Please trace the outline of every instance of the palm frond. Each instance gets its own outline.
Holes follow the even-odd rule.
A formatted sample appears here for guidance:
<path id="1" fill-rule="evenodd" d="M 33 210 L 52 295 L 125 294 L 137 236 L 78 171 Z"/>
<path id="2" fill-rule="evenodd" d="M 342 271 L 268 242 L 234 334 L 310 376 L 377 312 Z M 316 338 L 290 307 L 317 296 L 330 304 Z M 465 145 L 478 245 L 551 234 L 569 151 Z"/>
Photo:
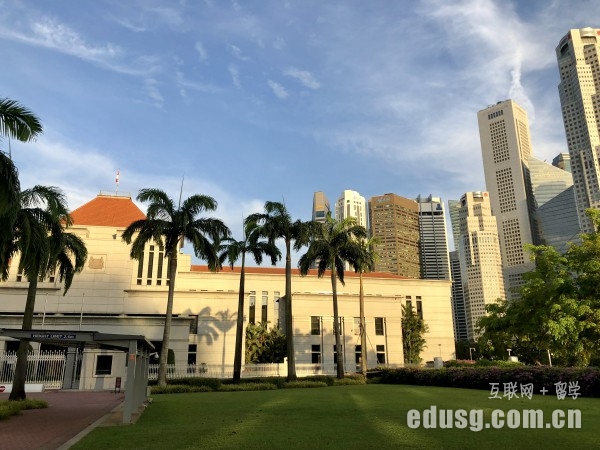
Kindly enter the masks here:
<path id="1" fill-rule="evenodd" d="M 16 101 L 5 98 L 0 100 L 0 134 L 24 142 L 29 142 L 35 139 L 38 135 L 42 133 L 42 126 L 40 121 L 33 112 Z"/>

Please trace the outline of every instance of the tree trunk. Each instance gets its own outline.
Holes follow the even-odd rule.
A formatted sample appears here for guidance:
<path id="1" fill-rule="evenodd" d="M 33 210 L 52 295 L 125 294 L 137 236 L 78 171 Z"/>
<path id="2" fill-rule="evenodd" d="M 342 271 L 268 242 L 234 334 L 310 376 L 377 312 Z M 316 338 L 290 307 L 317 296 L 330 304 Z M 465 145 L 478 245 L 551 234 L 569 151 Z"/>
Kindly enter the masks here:
<path id="1" fill-rule="evenodd" d="M 366 333 L 364 305 L 363 273 L 361 270 L 359 273 L 359 278 L 360 286 L 359 290 L 360 320 L 360 331 L 361 353 L 361 372 L 366 379 L 367 371 L 367 358 L 366 337 Z"/>
<path id="2" fill-rule="evenodd" d="M 21 339 L 17 355 L 17 359 L 14 376 L 12 389 L 8 400 L 24 400 L 26 397 L 25 386 L 28 364 L 27 360 L 29 349 L 30 339 Z M 38 279 L 37 273 L 29 282 L 25 308 L 22 325 L 22 330 L 31 330 L 32 326 Z"/>
<path id="3" fill-rule="evenodd" d="M 244 323 L 244 312 L 245 278 L 245 253 L 242 253 L 241 273 L 240 274 L 239 291 L 236 334 L 235 349 L 234 361 L 233 380 L 236 384 L 240 382 L 241 376 L 242 354 L 243 331 Z"/>
<path id="4" fill-rule="evenodd" d="M 287 381 L 295 381 L 297 378 L 295 367 L 294 338 L 293 322 L 292 313 L 292 303 L 291 280 L 291 240 L 286 238 L 286 265 L 285 310 L 286 332 L 287 362 L 288 372 Z"/>
<path id="5" fill-rule="evenodd" d="M 168 292 L 167 307 L 164 326 L 162 345 L 162 349 L 160 355 L 158 377 L 158 386 L 166 386 L 167 382 L 166 383 L 168 355 L 171 326 L 174 297 L 175 280 L 177 272 L 178 246 L 176 243 L 171 250 L 169 256 L 169 287 Z"/>
<path id="6" fill-rule="evenodd" d="M 336 345 L 337 365 L 337 379 L 344 379 L 344 361 L 342 348 L 341 341 L 340 330 L 337 295 L 337 284 L 336 275 L 335 262 L 332 262 L 331 269 L 331 279 L 333 298 L 334 322 L 334 332 Z"/>

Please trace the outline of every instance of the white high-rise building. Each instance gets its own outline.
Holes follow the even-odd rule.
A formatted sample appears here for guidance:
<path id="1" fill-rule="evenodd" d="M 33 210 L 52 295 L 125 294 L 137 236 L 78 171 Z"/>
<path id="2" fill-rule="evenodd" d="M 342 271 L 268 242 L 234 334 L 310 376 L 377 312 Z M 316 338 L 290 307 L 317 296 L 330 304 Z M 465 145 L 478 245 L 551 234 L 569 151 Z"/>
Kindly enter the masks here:
<path id="1" fill-rule="evenodd" d="M 600 28 L 583 28 L 581 29 L 572 29 L 561 39 L 556 51 L 560 75 L 559 92 L 563 118 L 570 158 L 577 209 L 583 233 L 593 232 L 593 225 L 584 213 L 587 208 L 600 208 L 600 71 Z"/>
<path id="2" fill-rule="evenodd" d="M 340 220 L 350 217 L 356 218 L 357 224 L 367 228 L 367 206 L 365 198 L 355 191 L 351 190 L 344 190 L 335 205 L 335 219 Z"/>
<path id="3" fill-rule="evenodd" d="M 485 305 L 495 303 L 498 298 L 505 298 L 505 292 L 499 242 L 496 219 L 492 214 L 488 192 L 468 192 L 461 197 L 459 214 L 460 226 L 459 255 L 463 287 L 467 332 L 469 340 L 477 337 L 476 329 L 478 319 L 485 315 Z"/>
<path id="4" fill-rule="evenodd" d="M 510 99 L 496 104 L 478 112 L 478 120 L 486 186 L 490 199 L 492 214 L 496 217 L 503 265 L 503 269 L 506 291 L 510 298 L 518 298 L 516 291 L 523 283 L 522 275 L 535 268 L 524 248 L 524 244 L 539 244 L 534 240 L 535 232 L 534 221 L 535 207 L 532 196 L 528 195 L 527 178 L 527 164 L 532 152 L 527 115 L 524 109 Z"/>

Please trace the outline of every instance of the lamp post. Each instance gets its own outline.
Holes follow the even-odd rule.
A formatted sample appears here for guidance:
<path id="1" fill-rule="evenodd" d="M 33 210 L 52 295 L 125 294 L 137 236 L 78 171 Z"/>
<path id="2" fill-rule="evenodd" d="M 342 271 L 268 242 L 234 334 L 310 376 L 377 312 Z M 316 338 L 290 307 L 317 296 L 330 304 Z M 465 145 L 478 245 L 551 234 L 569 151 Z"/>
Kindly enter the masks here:
<path id="1" fill-rule="evenodd" d="M 469 348 L 470 360 L 473 360 L 472 355 L 472 351 L 476 350 L 475 348 L 471 347 Z"/>

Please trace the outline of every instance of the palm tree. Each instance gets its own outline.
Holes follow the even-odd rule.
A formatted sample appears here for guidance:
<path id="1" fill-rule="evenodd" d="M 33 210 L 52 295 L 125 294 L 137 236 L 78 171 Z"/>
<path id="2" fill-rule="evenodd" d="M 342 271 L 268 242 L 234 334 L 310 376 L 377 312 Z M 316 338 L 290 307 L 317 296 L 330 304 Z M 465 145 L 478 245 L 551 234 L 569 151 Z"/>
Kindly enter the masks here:
<path id="1" fill-rule="evenodd" d="M 149 202 L 146 219 L 137 220 L 130 224 L 123 233 L 122 240 L 128 244 L 132 244 L 130 254 L 131 258 L 139 260 L 143 258 L 144 250 L 147 243 L 153 242 L 165 248 L 165 257 L 169 260 L 168 271 L 169 282 L 166 312 L 161 353 L 159 362 L 158 385 L 166 386 L 166 374 L 174 296 L 174 290 L 177 271 L 177 261 L 179 248 L 185 239 L 191 242 L 196 256 L 207 261 L 212 270 L 219 268 L 215 261 L 217 257 L 213 243 L 209 240 L 218 241 L 222 238 L 230 236 L 230 230 L 221 220 L 214 218 L 197 218 L 198 215 L 206 211 L 214 211 L 217 207 L 217 203 L 212 197 L 204 195 L 192 195 L 176 206 L 172 199 L 163 191 L 158 189 L 141 189 L 136 200 L 143 202 Z"/>
<path id="2" fill-rule="evenodd" d="M 373 271 L 378 256 L 373 247 L 380 242 L 377 238 L 373 237 L 366 239 L 362 238 L 357 240 L 360 250 L 359 258 L 354 263 L 354 270 L 359 273 L 359 309 L 361 353 L 361 372 L 366 378 L 367 370 L 366 328 L 365 323 L 364 300 L 363 273 Z"/>
<path id="3" fill-rule="evenodd" d="M 310 268 L 311 264 L 318 262 L 317 268 L 319 277 L 323 277 L 327 268 L 330 269 L 333 302 L 334 320 L 334 331 L 336 344 L 337 366 L 337 377 L 341 379 L 344 375 L 344 366 L 341 342 L 337 294 L 337 278 L 344 285 L 344 265 L 346 261 L 355 267 L 361 256 L 361 252 L 358 240 L 366 237 L 367 233 L 365 228 L 357 223 L 355 218 L 351 217 L 338 221 L 333 219 L 329 212 L 324 223 L 313 222 L 311 229 L 311 236 L 308 251 L 299 259 L 299 267 L 302 275 L 306 275 Z"/>
<path id="4" fill-rule="evenodd" d="M 6 98 L 0 100 L 0 134 L 24 142 L 29 142 L 34 140 L 38 135 L 42 133 L 42 126 L 40 120 L 27 108 L 19 104 L 17 101 Z"/>
<path id="5" fill-rule="evenodd" d="M 12 230 L 13 239 L 3 247 L 3 260 L 7 260 L 17 253 L 20 253 L 19 271 L 25 274 L 29 283 L 22 325 L 22 330 L 32 330 L 33 318 L 38 281 L 48 275 L 58 273 L 59 280 L 64 282 L 64 295 L 68 291 L 75 273 L 80 272 L 83 268 L 88 255 L 84 242 L 77 236 L 65 231 L 65 227 L 71 226 L 71 220 L 68 214 L 65 197 L 61 191 L 54 187 L 36 186 L 20 193 L 20 207 L 16 212 Z M 25 398 L 25 383 L 27 367 L 27 356 L 29 349 L 29 339 L 21 339 L 19 347 L 12 392 L 9 400 L 21 400 Z M 2 279 L 7 279 L 8 269 L 2 275 Z"/>
<path id="6" fill-rule="evenodd" d="M 25 142 L 33 141 L 43 130 L 39 120 L 32 112 L 15 101 L 5 98 L 0 100 L 0 137 L 5 136 Z M 19 198 L 20 188 L 17 170 L 10 157 L 0 150 L 0 216 L 5 224 L 10 224 L 14 220 L 14 216 L 19 208 Z M 7 226 L 0 229 L 0 245 L 11 239 L 10 234 L 11 226 Z M 0 268 L 9 262 L 0 260 Z"/>
<path id="7" fill-rule="evenodd" d="M 261 241 L 261 230 L 255 220 L 249 218 L 245 220 L 244 229 L 244 238 L 240 241 L 236 241 L 232 239 L 224 239 L 220 247 L 221 252 L 219 260 L 223 261 L 226 257 L 232 269 L 236 261 L 241 258 L 241 265 L 239 290 L 235 351 L 234 360 L 233 383 L 239 383 L 241 376 L 242 354 L 242 348 L 244 321 L 245 272 L 245 266 L 246 254 L 250 254 L 258 265 L 262 264 L 263 255 L 269 256 L 274 266 L 281 257 L 281 253 L 273 242 L 269 242 Z"/>
<path id="8" fill-rule="evenodd" d="M 280 238 L 284 240 L 286 252 L 285 283 L 285 322 L 286 344 L 288 374 L 287 381 L 293 381 L 297 379 L 295 367 L 295 358 L 293 336 L 292 303 L 291 280 L 291 257 L 292 241 L 294 250 L 298 250 L 307 243 L 307 233 L 308 227 L 307 223 L 299 220 L 293 221 L 287 209 L 283 203 L 267 201 L 264 207 L 266 213 L 257 213 L 248 217 L 248 220 L 256 221 L 261 226 L 263 235 L 267 237 L 272 242 Z"/>

